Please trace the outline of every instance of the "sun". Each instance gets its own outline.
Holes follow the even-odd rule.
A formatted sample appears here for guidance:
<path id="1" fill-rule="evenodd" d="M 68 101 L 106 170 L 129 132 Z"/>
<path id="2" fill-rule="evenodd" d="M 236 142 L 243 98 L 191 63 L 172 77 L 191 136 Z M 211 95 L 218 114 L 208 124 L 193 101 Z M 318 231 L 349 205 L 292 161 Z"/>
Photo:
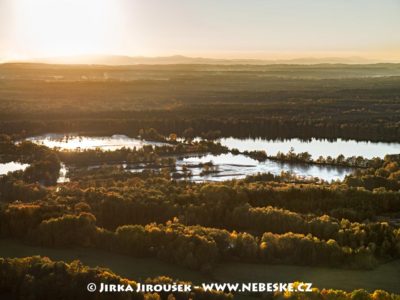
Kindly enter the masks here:
<path id="1" fill-rule="evenodd" d="M 120 20 L 120 14 L 118 1 L 112 0 L 25 0 L 15 1 L 14 13 L 17 27 L 17 36 L 25 48 L 28 55 L 36 55 L 38 54 L 48 56 L 63 56 L 87 54 L 98 54 L 112 52 L 113 48 L 112 37 L 120 34 L 120 28 L 117 28 Z"/>

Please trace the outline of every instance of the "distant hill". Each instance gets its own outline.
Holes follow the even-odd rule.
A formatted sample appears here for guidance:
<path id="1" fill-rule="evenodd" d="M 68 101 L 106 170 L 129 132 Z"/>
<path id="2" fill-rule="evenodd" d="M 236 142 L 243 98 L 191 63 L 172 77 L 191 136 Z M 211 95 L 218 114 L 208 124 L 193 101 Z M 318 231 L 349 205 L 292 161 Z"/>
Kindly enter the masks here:
<path id="1" fill-rule="evenodd" d="M 173 64 L 208 64 L 223 65 L 240 64 L 259 65 L 282 64 L 364 64 L 375 63 L 379 62 L 359 57 L 354 57 L 340 58 L 336 57 L 318 58 L 309 57 L 283 60 L 272 60 L 250 59 L 221 59 L 197 57 L 190 57 L 179 55 L 160 57 L 145 57 L 139 56 L 133 57 L 129 56 L 109 55 L 85 55 L 81 56 L 76 56 L 60 57 L 36 59 L 29 61 L 30 62 L 56 64 L 84 64 L 107 65 L 127 65 L 150 64 L 158 65 Z"/>

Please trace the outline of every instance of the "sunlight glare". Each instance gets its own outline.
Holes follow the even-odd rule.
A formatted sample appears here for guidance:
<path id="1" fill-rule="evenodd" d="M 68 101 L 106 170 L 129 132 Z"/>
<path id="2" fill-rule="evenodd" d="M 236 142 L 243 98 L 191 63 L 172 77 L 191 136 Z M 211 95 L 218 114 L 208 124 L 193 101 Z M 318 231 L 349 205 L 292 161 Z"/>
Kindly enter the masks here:
<path id="1" fill-rule="evenodd" d="M 118 37 L 118 28 L 120 23 L 119 8 L 115 1 L 107 0 L 86 0 L 82 1 L 70 0 L 23 0 L 16 2 L 17 7 L 15 9 L 18 19 L 20 39 L 24 41 L 25 48 L 49 56 L 62 56 L 88 54 L 100 54 L 108 51 L 112 52 L 113 46 L 110 40 L 114 35 Z M 37 53 L 28 53 L 34 55 Z"/>

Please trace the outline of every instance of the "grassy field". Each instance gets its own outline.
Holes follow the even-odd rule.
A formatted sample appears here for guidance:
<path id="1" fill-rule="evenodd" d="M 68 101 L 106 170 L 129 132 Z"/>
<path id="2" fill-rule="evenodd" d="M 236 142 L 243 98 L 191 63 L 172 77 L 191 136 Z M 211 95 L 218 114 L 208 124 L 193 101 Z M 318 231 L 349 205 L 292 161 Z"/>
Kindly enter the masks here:
<path id="1" fill-rule="evenodd" d="M 380 266 L 373 270 L 348 270 L 327 268 L 300 266 L 276 265 L 260 265 L 237 263 L 232 263 L 226 264 L 216 270 L 215 275 L 220 281 L 245 282 L 285 282 L 298 281 L 309 282 L 320 289 L 325 288 L 339 289 L 348 291 L 363 288 L 369 291 L 373 291 L 377 289 L 381 289 L 395 293 L 400 293 L 400 261 L 395 261 Z"/>
<path id="2" fill-rule="evenodd" d="M 42 256 L 46 256 L 53 260 L 61 260 L 68 262 L 79 259 L 84 264 L 93 267 L 98 266 L 108 268 L 119 275 L 139 281 L 143 281 L 148 278 L 165 275 L 175 279 L 188 280 L 195 282 L 202 282 L 207 279 L 199 273 L 154 259 L 140 258 L 135 258 L 95 249 L 83 248 L 59 249 L 61 248 L 49 248 L 26 245 L 18 241 L 6 239 L 0 239 L 0 257 L 22 257 L 38 255 Z"/>
<path id="3" fill-rule="evenodd" d="M 315 286 L 321 288 L 329 288 L 351 290 L 362 288 L 372 291 L 376 289 L 381 289 L 400 294 L 400 261 L 395 261 L 381 266 L 371 271 L 357 270 L 349 270 L 311 267 L 276 265 L 261 265 L 237 263 L 222 264 L 217 267 L 212 277 L 214 281 L 229 282 L 288 282 L 298 280 L 311 283 Z M 84 249 L 80 248 L 68 249 L 58 249 L 38 247 L 27 245 L 15 240 L 3 239 L 0 243 L 0 257 L 22 257 L 36 255 L 46 256 L 54 260 L 61 260 L 69 262 L 79 258 L 85 265 L 106 267 L 118 274 L 139 281 L 152 277 L 164 275 L 177 279 L 188 280 L 197 283 L 210 281 L 210 279 L 197 272 L 178 267 L 155 259 L 142 259 L 125 256 L 94 249 Z"/>

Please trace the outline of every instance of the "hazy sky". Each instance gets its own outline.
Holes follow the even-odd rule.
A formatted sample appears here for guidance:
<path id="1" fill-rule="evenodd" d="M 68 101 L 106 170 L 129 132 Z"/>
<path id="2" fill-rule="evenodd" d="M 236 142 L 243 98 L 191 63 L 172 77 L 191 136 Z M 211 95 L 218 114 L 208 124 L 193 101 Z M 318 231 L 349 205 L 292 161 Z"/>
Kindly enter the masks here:
<path id="1" fill-rule="evenodd" d="M 0 0 L 0 60 L 10 59 L 87 54 L 115 54 L 153 56 L 178 54 L 196 56 L 240 58 L 279 58 L 313 56 L 360 56 L 384 59 L 400 59 L 400 0 Z"/>

